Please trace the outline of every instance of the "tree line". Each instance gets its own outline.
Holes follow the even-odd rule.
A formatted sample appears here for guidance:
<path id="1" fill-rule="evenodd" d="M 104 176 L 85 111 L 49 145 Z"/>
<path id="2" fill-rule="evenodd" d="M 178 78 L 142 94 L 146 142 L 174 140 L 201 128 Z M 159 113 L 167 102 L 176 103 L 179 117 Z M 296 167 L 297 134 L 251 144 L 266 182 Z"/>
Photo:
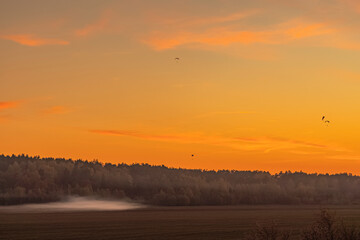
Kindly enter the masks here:
<path id="1" fill-rule="evenodd" d="M 59 158 L 40 158 L 39 156 L 15 155 L 10 156 L 0 155 L 0 205 L 4 205 L 58 201 L 67 196 L 77 195 L 82 196 L 95 196 L 104 198 L 129 200 L 152 205 L 180 206 L 195 205 L 229 205 L 252 204 L 360 204 L 360 177 L 345 173 L 339 174 L 309 174 L 302 172 L 282 172 L 273 175 L 264 171 L 211 170 L 170 168 L 163 166 L 155 166 L 147 164 L 122 164 L 101 163 L 97 160 L 91 161 L 76 160 Z"/>

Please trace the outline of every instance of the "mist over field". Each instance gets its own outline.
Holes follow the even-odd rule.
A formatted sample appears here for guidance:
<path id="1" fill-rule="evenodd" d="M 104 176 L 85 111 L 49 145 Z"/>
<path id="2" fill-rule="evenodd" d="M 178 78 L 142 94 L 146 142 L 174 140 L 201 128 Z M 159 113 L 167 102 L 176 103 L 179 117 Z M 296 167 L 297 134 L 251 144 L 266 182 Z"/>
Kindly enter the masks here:
<path id="1" fill-rule="evenodd" d="M 79 197 L 73 196 L 65 199 L 63 201 L 47 203 L 42 203 L 26 204 L 14 206 L 1 206 L 0 211 L 13 212 L 50 212 L 79 211 L 114 211 L 129 210 L 141 208 L 145 207 L 145 205 L 138 204 L 124 201 L 104 200 L 86 197 Z"/>

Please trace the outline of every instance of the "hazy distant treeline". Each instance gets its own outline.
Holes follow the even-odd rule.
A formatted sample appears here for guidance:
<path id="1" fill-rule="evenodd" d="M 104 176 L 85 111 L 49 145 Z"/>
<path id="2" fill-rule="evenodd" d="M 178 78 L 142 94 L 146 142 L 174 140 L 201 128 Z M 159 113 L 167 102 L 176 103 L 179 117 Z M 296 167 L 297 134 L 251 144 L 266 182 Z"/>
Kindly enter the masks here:
<path id="1" fill-rule="evenodd" d="M 107 198 L 128 199 L 148 204 L 163 205 L 225 205 L 248 204 L 360 204 L 360 177 L 347 174 L 324 175 L 320 174 L 308 174 L 301 172 L 288 172 L 272 175 L 268 172 L 256 171 L 237 171 L 231 170 L 211 171 L 168 168 L 164 166 L 153 166 L 146 164 L 103 164 L 96 161 L 89 161 L 33 157 L 23 155 L 15 156 L 8 156 L 0 155 L 0 204 L 4 205 L 37 202 L 43 202 L 56 201 L 67 195 L 98 196 Z"/>

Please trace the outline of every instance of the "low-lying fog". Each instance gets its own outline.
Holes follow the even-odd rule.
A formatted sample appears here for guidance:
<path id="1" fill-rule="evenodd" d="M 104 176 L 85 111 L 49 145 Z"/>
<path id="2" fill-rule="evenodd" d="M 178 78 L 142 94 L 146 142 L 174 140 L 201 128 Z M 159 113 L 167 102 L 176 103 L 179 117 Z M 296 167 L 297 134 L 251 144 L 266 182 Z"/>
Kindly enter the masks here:
<path id="1" fill-rule="evenodd" d="M 117 201 L 101 200 L 92 198 L 78 197 L 70 197 L 63 201 L 50 203 L 28 204 L 21 205 L 7 206 L 0 206 L 0 211 L 21 212 L 39 212 L 78 211 L 111 211 L 128 210 L 146 207 L 144 205 L 122 201 Z"/>

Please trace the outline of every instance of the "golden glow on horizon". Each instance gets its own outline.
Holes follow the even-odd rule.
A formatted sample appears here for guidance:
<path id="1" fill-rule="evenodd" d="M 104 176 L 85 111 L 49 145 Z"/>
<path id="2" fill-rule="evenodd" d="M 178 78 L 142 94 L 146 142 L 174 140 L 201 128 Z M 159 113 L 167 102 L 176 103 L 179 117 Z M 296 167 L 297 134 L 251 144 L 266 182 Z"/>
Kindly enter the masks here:
<path id="1" fill-rule="evenodd" d="M 0 79 L 0 153 L 95 159 L 106 162 L 142 162 L 189 168 L 257 170 L 275 171 L 300 170 L 311 172 L 349 172 L 357 174 L 360 170 L 360 106 L 360 72 L 357 65 L 360 59 L 360 36 L 356 31 L 360 24 L 360 3 L 352 0 L 337 0 L 331 3 L 306 0 L 300 2 L 255 0 L 251 1 L 223 0 L 186 2 L 179 0 L 169 2 L 137 0 L 131 1 L 101 1 L 89 0 L 52 2 L 44 1 L 15 3 L 9 0 L 0 2 L 0 49 L 2 53 Z M 328 127 L 321 119 L 324 114 L 331 122 Z"/>

